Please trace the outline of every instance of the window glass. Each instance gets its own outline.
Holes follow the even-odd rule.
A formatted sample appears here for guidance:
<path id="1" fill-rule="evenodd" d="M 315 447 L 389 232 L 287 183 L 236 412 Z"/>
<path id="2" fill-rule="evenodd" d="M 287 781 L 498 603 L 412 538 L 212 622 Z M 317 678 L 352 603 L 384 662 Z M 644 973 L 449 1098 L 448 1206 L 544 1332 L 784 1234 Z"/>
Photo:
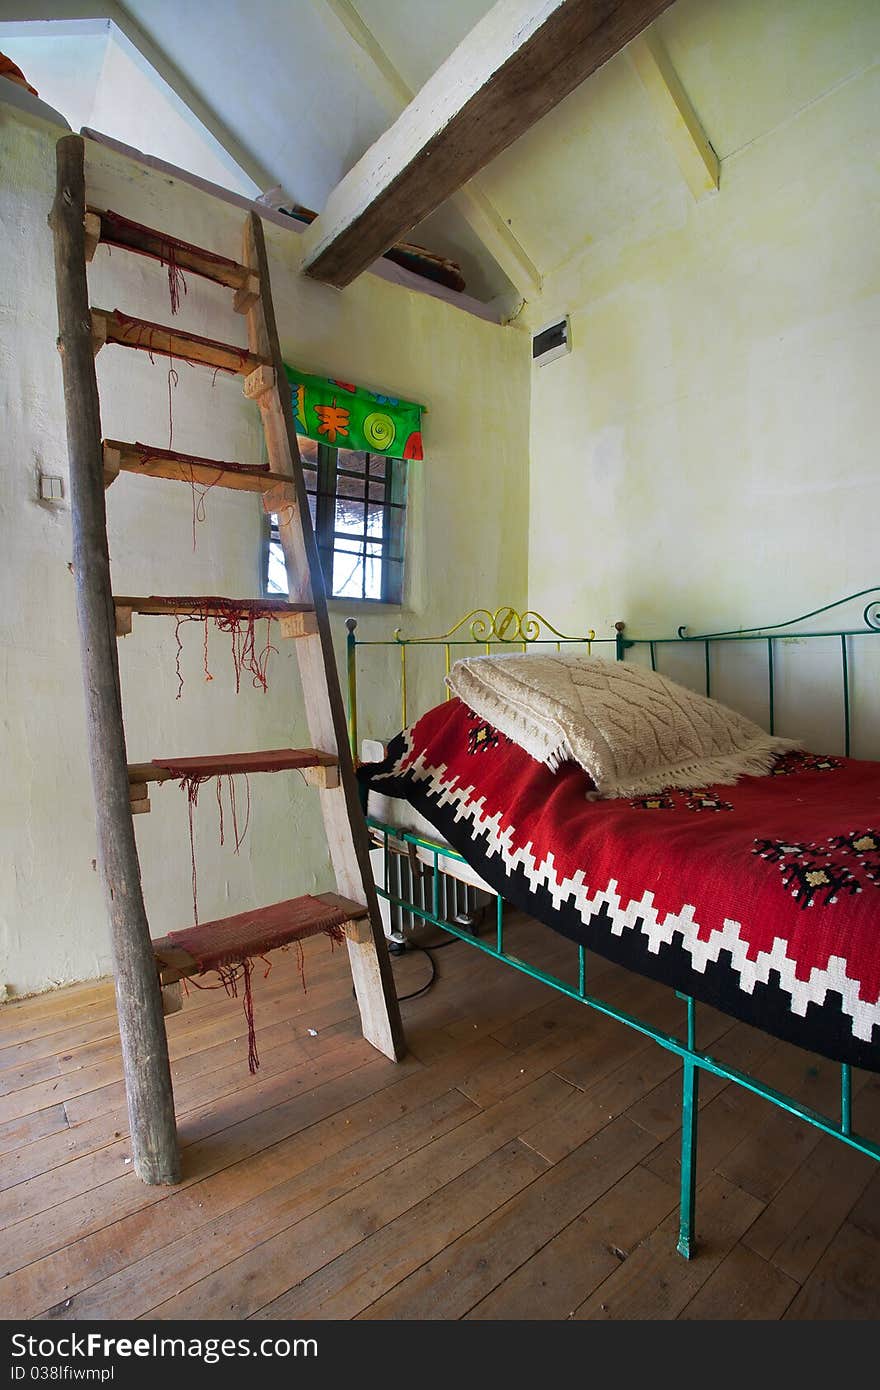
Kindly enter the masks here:
<path id="1" fill-rule="evenodd" d="M 402 601 L 406 495 L 406 463 L 401 460 L 333 448 L 302 438 L 299 442 L 307 494 L 328 596 L 390 602 Z M 267 594 L 286 594 L 288 585 L 276 516 L 271 517 L 264 580 Z"/>

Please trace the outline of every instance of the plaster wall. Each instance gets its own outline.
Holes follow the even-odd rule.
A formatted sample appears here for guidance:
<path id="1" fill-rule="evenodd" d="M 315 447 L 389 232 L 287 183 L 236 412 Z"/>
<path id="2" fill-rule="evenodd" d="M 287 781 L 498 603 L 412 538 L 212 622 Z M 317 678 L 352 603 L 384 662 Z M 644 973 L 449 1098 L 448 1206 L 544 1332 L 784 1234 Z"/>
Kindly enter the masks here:
<path id="1" fill-rule="evenodd" d="M 532 372 L 529 602 L 563 627 L 608 632 L 619 619 L 637 636 L 673 636 L 681 623 L 696 633 L 778 622 L 880 582 L 876 521 L 880 500 L 876 447 L 880 422 L 880 265 L 875 227 L 880 191 L 880 69 L 869 45 L 857 54 L 859 66 L 784 121 L 723 159 L 720 192 L 695 203 L 683 181 L 671 182 L 648 216 L 626 218 L 546 276 L 542 298 L 529 308 L 533 327 L 570 313 L 572 353 Z M 788 731 L 824 748 L 842 748 L 839 649 L 832 643 L 779 648 Z M 880 753 L 876 692 L 880 638 L 864 637 L 851 643 L 857 707 L 854 752 Z M 748 681 L 719 666 L 713 692 L 767 719 L 765 653 L 759 648 L 740 651 L 749 668 Z M 789 87 L 800 64 L 803 91 L 815 86 L 822 16 L 812 9 L 791 29 L 785 60 Z M 663 648 L 668 673 L 702 681 L 702 654 Z M 586 184 L 583 193 L 584 225 L 601 221 L 602 185 Z M 860 623 L 863 602 L 836 613 L 826 627 Z M 752 97 L 745 74 L 737 110 Z"/>

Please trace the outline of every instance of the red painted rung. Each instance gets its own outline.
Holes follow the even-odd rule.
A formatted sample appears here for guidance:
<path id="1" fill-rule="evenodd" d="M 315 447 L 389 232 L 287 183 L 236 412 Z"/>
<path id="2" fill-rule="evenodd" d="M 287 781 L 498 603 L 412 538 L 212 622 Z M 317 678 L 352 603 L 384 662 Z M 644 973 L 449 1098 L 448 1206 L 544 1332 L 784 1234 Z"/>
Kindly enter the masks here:
<path id="1" fill-rule="evenodd" d="M 165 984 L 185 975 L 203 972 L 228 966 L 323 932 L 334 933 L 346 923 L 361 920 L 368 915 L 365 907 L 333 893 L 314 896 L 306 895 L 177 931 L 152 944 Z"/>

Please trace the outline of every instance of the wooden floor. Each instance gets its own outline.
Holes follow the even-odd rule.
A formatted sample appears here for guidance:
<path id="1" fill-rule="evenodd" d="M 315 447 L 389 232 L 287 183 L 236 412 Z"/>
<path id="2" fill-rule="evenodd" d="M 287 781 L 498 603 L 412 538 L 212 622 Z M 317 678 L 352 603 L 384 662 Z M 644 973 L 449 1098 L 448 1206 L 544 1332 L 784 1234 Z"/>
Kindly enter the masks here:
<path id="1" fill-rule="evenodd" d="M 428 994 L 403 1005 L 411 1053 L 395 1067 L 359 1038 L 344 954 L 321 938 L 306 945 L 308 992 L 303 994 L 294 955 L 282 955 L 256 992 L 261 1071 L 249 1077 L 240 1003 L 217 991 L 192 992 L 182 1013 L 168 1019 L 185 1177 L 177 1188 L 146 1188 L 131 1170 L 112 994 L 107 984 L 85 985 L 0 1008 L 0 1305 L 6 1318 L 712 1318 L 876 1318 L 880 1313 L 880 1167 L 743 1091 L 704 1077 L 701 1094 L 698 1256 L 688 1264 L 675 1253 L 680 1069 L 672 1056 L 631 1031 L 458 943 L 435 953 L 439 979 Z M 718 1055 L 827 1110 L 836 1103 L 836 1069 L 701 1007 L 697 1039 Z M 666 1028 L 681 1028 L 683 1006 L 670 992 L 594 959 L 590 985 L 608 998 Z M 574 948 L 529 921 L 513 920 L 508 948 L 556 970 L 573 968 Z M 880 1138 L 880 1078 L 857 1074 L 855 1113 L 859 1130 Z M 417 988 L 427 978 L 427 957 L 414 953 L 395 965 L 401 994 Z"/>

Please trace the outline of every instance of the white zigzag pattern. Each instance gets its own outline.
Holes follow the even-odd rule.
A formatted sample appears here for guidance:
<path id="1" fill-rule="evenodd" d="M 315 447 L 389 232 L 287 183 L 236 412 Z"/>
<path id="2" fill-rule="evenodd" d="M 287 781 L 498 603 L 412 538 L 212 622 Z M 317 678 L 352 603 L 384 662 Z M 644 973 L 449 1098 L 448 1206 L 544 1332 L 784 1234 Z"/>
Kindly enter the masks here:
<path id="1" fill-rule="evenodd" d="M 640 918 L 650 952 L 655 955 L 678 934 L 696 972 L 705 973 L 707 964 L 717 962 L 721 950 L 727 950 L 743 991 L 752 995 L 756 985 L 768 983 L 771 971 L 777 971 L 782 989 L 790 996 L 792 1013 L 804 1017 L 811 1002 L 823 1006 L 829 990 L 840 995 L 844 1012 L 852 1019 L 852 1036 L 870 1044 L 874 1027 L 880 1025 L 880 998 L 875 1004 L 859 998 L 859 982 L 848 975 L 844 957 L 830 956 L 826 969 L 813 968 L 807 981 L 797 977 L 795 961 L 788 955 L 785 938 L 775 937 L 771 951 L 762 951 L 751 960 L 740 922 L 728 918 L 705 939 L 700 938 L 693 905 L 687 904 L 661 918 L 654 904 L 651 890 L 623 905 L 615 878 L 592 894 L 580 869 L 571 877 L 558 878 L 552 851 L 539 863 L 532 852 L 532 841 L 517 849 L 512 848 L 513 829 L 501 830 L 501 814 L 483 815 L 484 797 L 472 800 L 476 788 L 459 786 L 457 776 L 446 782 L 447 765 L 429 766 L 422 753 L 405 769 L 420 781 L 427 782 L 437 797 L 437 805 L 454 807 L 456 821 L 471 820 L 474 835 L 484 838 L 488 856 L 499 854 L 509 872 L 521 867 L 534 889 L 543 887 L 550 893 L 555 909 L 571 898 L 585 924 L 605 905 L 616 937 L 635 928 Z M 406 730 L 406 758 L 412 751 L 412 739 Z"/>

